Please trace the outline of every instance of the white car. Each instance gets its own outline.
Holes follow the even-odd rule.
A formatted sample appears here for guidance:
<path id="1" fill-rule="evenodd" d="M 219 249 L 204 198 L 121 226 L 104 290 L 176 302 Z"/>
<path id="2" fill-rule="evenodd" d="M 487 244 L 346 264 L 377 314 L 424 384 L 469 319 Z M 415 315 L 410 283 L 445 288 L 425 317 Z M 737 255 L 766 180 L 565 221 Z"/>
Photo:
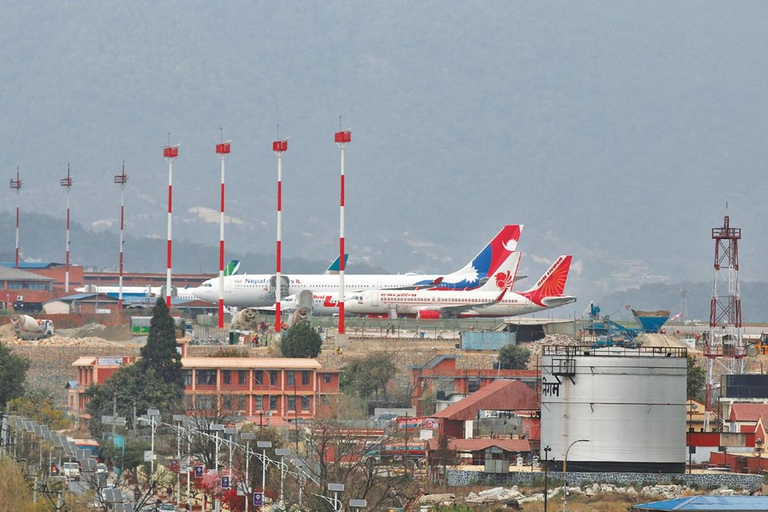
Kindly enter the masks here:
<path id="1" fill-rule="evenodd" d="M 80 480 L 80 470 L 78 462 L 64 462 L 62 465 L 62 475 L 68 479 Z"/>

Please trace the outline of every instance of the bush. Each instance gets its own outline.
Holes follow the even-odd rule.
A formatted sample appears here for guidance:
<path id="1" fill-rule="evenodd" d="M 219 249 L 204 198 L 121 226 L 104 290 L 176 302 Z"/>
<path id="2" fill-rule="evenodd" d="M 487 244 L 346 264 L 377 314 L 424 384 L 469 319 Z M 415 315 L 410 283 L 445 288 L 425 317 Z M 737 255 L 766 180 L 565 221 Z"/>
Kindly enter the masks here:
<path id="1" fill-rule="evenodd" d="M 298 322 L 289 328 L 287 332 L 282 336 L 281 345 L 281 351 L 284 357 L 301 358 L 316 358 L 320 353 L 322 344 L 322 340 L 319 334 L 306 322 Z"/>

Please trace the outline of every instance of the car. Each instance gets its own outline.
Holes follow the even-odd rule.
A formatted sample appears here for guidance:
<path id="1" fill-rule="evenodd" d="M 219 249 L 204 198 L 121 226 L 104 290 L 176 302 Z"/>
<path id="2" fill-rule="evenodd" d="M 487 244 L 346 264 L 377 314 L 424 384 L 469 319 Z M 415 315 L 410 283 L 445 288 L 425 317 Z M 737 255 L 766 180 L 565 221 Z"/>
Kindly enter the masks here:
<path id="1" fill-rule="evenodd" d="M 68 479 L 80 480 L 80 470 L 78 462 L 63 462 L 61 474 Z"/>
<path id="2" fill-rule="evenodd" d="M 96 473 L 99 474 L 107 474 L 108 472 L 108 468 L 106 464 L 102 463 L 97 463 L 96 466 Z"/>
<path id="3" fill-rule="evenodd" d="M 172 512 L 176 512 L 176 509 L 174 505 L 165 503 L 167 504 L 161 504 L 157 510 L 160 511 Z"/>

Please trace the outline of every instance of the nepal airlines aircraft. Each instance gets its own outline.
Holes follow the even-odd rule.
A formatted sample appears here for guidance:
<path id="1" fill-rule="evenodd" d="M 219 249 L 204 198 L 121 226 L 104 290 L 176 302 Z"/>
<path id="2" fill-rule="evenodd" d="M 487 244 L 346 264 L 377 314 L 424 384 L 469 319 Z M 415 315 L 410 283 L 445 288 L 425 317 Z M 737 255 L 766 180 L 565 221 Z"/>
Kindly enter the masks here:
<path id="1" fill-rule="evenodd" d="M 442 291 L 430 289 L 400 292 L 396 291 L 367 291 L 353 296 L 345 301 L 345 311 L 357 314 L 382 314 L 410 316 L 426 319 L 465 317 L 495 317 L 520 315 L 560 306 L 576 301 L 575 297 L 564 295 L 564 291 L 572 256 L 560 256 L 550 268 L 530 290 L 518 293 L 508 292 L 514 280 L 514 273 L 503 269 L 479 289 L 468 291 Z M 518 262 L 520 253 L 516 253 Z"/>
<path id="2" fill-rule="evenodd" d="M 460 270 L 447 275 L 385 274 L 387 275 L 345 275 L 345 289 L 347 293 L 369 290 L 388 289 L 417 289 L 423 287 L 437 287 L 441 289 L 471 289 L 479 287 L 485 280 L 494 275 L 498 268 L 515 250 L 523 228 L 523 225 L 507 225 L 481 250 L 479 254 Z M 265 307 L 274 305 L 276 276 L 272 274 L 252 275 L 245 274 L 224 277 L 224 304 L 228 306 L 243 307 Z M 282 275 L 282 285 L 281 296 L 288 297 L 299 293 L 303 290 L 310 290 L 316 295 L 331 296 L 330 301 L 336 301 L 332 294 L 338 291 L 338 276 L 310 274 L 311 275 Z M 206 281 L 192 291 L 199 299 L 215 303 L 218 299 L 218 277 Z"/>

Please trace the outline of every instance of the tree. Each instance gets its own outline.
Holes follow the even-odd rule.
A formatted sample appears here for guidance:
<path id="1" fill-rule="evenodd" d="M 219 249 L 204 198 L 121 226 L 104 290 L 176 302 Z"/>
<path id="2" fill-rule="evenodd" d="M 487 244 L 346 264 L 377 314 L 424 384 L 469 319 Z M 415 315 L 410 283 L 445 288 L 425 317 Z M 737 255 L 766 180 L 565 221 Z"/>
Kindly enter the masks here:
<path id="1" fill-rule="evenodd" d="M 341 378 L 341 385 L 344 390 L 358 395 L 367 399 L 374 395 L 377 399 L 381 393 L 384 399 L 387 400 L 386 386 L 397 371 L 393 355 L 386 352 L 372 352 L 362 357 L 356 358 L 343 368 Z"/>
<path id="2" fill-rule="evenodd" d="M 52 394 L 46 390 L 36 387 L 26 389 L 22 396 L 9 401 L 10 412 L 49 426 L 52 430 L 59 430 L 67 428 L 70 424 L 64 412 L 56 408 Z"/>
<path id="3" fill-rule="evenodd" d="M 298 322 L 291 326 L 283 336 L 281 342 L 281 351 L 284 357 L 307 358 L 316 358 L 320 353 L 322 344 L 322 340 L 319 334 L 306 322 Z"/>
<path id="4" fill-rule="evenodd" d="M 174 383 L 169 385 L 157 376 L 153 368 L 145 369 L 137 364 L 122 366 L 103 384 L 93 384 L 86 389 L 86 396 L 88 400 L 87 410 L 91 417 L 89 428 L 92 435 L 97 439 L 101 438 L 102 427 L 101 420 L 102 415 L 113 415 L 115 403 L 117 407 L 117 415 L 132 420 L 134 409 L 141 415 L 149 408 L 159 409 L 165 413 L 175 413 L 183 407 L 181 392 Z"/>
<path id="5" fill-rule="evenodd" d="M 0 342 L 0 409 L 4 410 L 7 402 L 22 395 L 25 387 L 26 373 L 30 366 L 30 362 L 27 358 L 17 355 L 8 347 Z"/>
<path id="6" fill-rule="evenodd" d="M 507 344 L 499 350 L 498 359 L 499 369 L 526 369 L 527 367 L 530 356 L 530 351 L 528 350 L 513 344 Z"/>
<path id="7" fill-rule="evenodd" d="M 140 350 L 141 358 L 136 364 L 144 370 L 152 369 L 159 378 L 167 384 L 177 386 L 180 398 L 184 388 L 182 372 L 181 356 L 177 348 L 175 324 L 163 298 L 159 298 L 156 303 L 150 323 L 150 329 L 146 345 Z"/>
<path id="8" fill-rule="evenodd" d="M 698 365 L 695 357 L 689 355 L 687 358 L 687 398 L 702 402 L 704 399 L 704 394 L 706 382 L 706 372 L 702 367 Z"/>

